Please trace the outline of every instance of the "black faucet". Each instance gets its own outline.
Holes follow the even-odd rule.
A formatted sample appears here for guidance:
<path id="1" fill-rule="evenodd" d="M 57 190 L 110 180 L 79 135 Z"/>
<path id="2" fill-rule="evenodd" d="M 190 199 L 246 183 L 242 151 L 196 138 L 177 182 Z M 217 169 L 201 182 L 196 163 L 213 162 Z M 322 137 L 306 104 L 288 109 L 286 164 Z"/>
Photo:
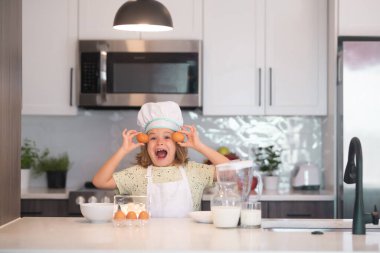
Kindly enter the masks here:
<path id="1" fill-rule="evenodd" d="M 360 141 L 356 136 L 350 140 L 348 159 L 344 175 L 344 182 L 348 184 L 356 184 L 355 189 L 355 195 L 354 210 L 353 219 L 352 234 L 366 234 L 365 224 L 373 223 L 374 224 L 378 224 L 379 220 L 379 213 L 375 204 L 373 213 L 364 213 L 363 188 L 363 171 L 362 164 L 363 160 L 362 155 L 362 150 Z"/>

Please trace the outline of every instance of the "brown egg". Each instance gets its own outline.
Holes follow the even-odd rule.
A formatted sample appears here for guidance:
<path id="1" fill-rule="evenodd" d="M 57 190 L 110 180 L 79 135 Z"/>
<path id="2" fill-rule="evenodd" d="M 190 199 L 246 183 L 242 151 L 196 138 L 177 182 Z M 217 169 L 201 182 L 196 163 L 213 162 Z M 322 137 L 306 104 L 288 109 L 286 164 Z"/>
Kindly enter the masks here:
<path id="1" fill-rule="evenodd" d="M 137 141 L 141 143 L 148 143 L 149 139 L 148 135 L 144 133 L 139 133 L 136 137 Z"/>
<path id="2" fill-rule="evenodd" d="M 179 132 L 174 132 L 172 135 L 172 140 L 175 142 L 183 142 L 185 138 L 184 134 L 183 134 Z"/>
<path id="3" fill-rule="evenodd" d="M 148 220 L 149 218 L 149 213 L 146 211 L 141 211 L 138 217 L 138 219 L 143 220 Z"/>
<path id="4" fill-rule="evenodd" d="M 132 219 L 133 220 L 137 219 L 137 216 L 135 212 L 133 211 L 129 211 L 126 216 L 127 219 Z"/>
<path id="5" fill-rule="evenodd" d="M 114 215 L 114 219 L 117 220 L 121 220 L 126 218 L 124 214 L 121 210 L 118 210 Z"/>

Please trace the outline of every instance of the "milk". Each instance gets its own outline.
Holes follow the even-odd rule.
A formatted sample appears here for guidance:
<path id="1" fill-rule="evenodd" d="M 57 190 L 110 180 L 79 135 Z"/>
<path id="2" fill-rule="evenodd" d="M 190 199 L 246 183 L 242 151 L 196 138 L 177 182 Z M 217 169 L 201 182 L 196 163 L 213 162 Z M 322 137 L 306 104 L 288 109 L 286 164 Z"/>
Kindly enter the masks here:
<path id="1" fill-rule="evenodd" d="M 237 227 L 238 222 L 240 217 L 241 207 L 239 206 L 213 206 L 211 208 L 213 220 L 213 222 L 216 227 L 223 228 L 230 228 Z"/>
<path id="2" fill-rule="evenodd" d="M 259 227 L 261 224 L 261 210 L 251 209 L 242 209 L 241 212 L 241 226 L 244 227 Z"/>

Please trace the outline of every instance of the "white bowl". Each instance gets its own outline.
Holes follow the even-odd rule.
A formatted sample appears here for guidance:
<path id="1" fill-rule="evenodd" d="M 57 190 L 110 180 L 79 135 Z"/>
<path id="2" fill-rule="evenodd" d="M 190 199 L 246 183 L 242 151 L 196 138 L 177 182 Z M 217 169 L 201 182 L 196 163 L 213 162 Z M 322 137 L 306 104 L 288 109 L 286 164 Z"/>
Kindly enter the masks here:
<path id="1" fill-rule="evenodd" d="M 83 216 L 88 220 L 92 222 L 107 222 L 112 220 L 114 208 L 114 204 L 112 203 L 81 203 L 80 205 L 80 209 Z"/>

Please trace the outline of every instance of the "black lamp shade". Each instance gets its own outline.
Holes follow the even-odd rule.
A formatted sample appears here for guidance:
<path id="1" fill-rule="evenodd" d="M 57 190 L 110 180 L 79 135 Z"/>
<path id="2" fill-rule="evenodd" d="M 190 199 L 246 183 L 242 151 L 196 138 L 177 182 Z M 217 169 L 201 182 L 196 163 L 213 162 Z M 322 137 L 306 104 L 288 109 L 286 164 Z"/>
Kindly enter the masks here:
<path id="1" fill-rule="evenodd" d="M 169 12 L 165 6 L 159 2 L 154 0 L 132 0 L 125 3 L 120 7 L 115 16 L 114 21 L 113 28 L 118 30 L 137 31 L 169 31 L 173 29 L 173 23 Z"/>

